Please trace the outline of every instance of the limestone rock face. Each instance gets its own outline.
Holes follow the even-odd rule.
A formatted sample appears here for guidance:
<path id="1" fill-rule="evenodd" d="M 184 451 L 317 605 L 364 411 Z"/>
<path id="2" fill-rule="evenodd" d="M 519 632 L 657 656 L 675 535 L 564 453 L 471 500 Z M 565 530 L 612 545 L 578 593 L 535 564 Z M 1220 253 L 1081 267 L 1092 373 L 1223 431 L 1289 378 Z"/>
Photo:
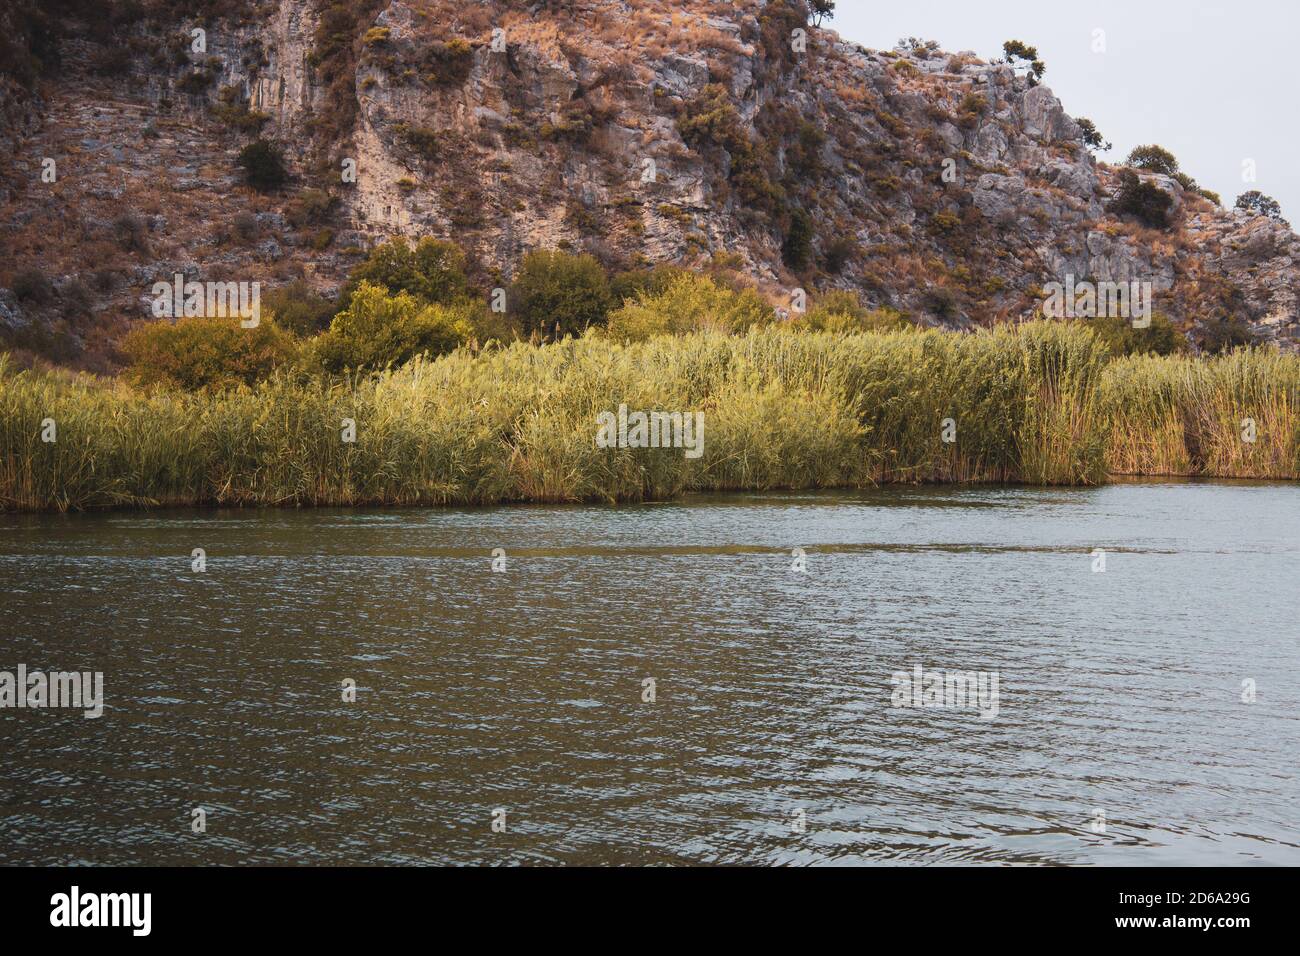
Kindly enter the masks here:
<path id="1" fill-rule="evenodd" d="M 156 263 L 185 262 L 272 282 L 303 274 L 324 291 L 337 287 L 365 247 L 393 236 L 451 238 L 463 246 L 481 277 L 507 278 L 527 249 L 540 245 L 590 251 L 614 268 L 668 262 L 697 266 L 726 263 L 780 302 L 794 287 L 854 289 L 870 304 L 896 308 L 930 324 L 964 328 L 1034 315 L 1046 283 L 1085 279 L 1152 282 L 1158 310 L 1188 333 L 1232 307 L 1264 337 L 1293 348 L 1300 340 L 1300 241 L 1284 222 L 1223 209 L 1169 177 L 1140 174 L 1173 197 L 1172 226 L 1160 231 L 1109 212 L 1120 170 L 1100 162 L 1085 148 L 1080 128 L 1050 89 L 971 53 L 869 50 L 805 23 L 806 46 L 796 50 L 788 0 L 603 0 L 521 3 L 510 0 L 356 0 L 364 14 L 334 46 L 323 45 L 336 27 L 325 0 L 239 0 L 257 12 L 208 24 L 206 59 L 138 58 L 117 80 L 72 67 L 0 114 L 0 142 L 14 143 L 14 172 L 4 180 L 4 237 L 19 263 L 36 254 L 41 234 L 84 235 L 87 244 L 108 242 L 124 209 L 166 217 L 129 268 L 153 275 Z M 283 193 L 258 197 L 240 183 L 233 156 L 254 134 L 231 127 L 218 108 L 223 87 L 267 119 L 260 134 L 282 145 L 295 179 Z M 141 289 L 123 280 L 95 285 L 96 308 L 136 319 Z M 307 189 L 336 199 L 328 219 L 304 224 L 293 208 Z M 42 156 L 58 155 L 76 170 L 51 190 L 34 185 Z M 60 277 L 83 276 L 100 263 L 74 246 L 51 266 Z M 175 41 L 190 23 L 135 27 L 137 46 Z M 73 25 L 64 44 L 93 60 L 96 39 Z M 205 90 L 182 92 L 177 84 L 203 62 L 212 74 Z M 811 234 L 805 248 L 790 247 L 797 223 Z M 348 160 L 356 165 L 355 183 L 339 175 Z"/>

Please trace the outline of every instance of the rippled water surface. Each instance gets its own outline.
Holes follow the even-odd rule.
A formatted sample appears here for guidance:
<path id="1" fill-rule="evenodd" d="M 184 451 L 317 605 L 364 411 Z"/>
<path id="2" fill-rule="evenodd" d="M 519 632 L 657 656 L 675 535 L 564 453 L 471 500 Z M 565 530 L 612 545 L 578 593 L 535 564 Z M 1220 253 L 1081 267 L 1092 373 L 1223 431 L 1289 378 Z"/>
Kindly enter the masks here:
<path id="1" fill-rule="evenodd" d="M 107 704 L 100 720 L 65 710 L 0 709 L 0 863 L 903 863 L 1300 864 L 1300 489 L 1293 485 L 1118 484 L 1098 489 L 905 488 L 856 493 L 741 495 L 629 507 L 534 507 L 473 511 L 184 511 L 62 516 L 0 516 L 0 668 L 102 670 Z M 892 708 L 891 675 L 915 667 L 998 673 L 1000 701 L 993 721 L 967 708 Z M 191 833 L 192 808 L 207 810 L 207 833 Z M 806 549 L 806 572 L 792 572 L 792 548 Z M 192 549 L 206 549 L 206 572 L 191 571 Z M 492 573 L 492 549 L 505 548 L 506 571 Z M 1106 573 L 1093 573 L 1095 548 L 1106 549 Z M 359 687 L 354 704 L 341 699 L 347 678 Z M 490 827 L 496 809 L 505 809 L 505 833 Z M 644 679 L 655 679 L 655 701 L 643 702 Z M 1256 700 L 1242 701 L 1245 680 L 1255 681 Z"/>

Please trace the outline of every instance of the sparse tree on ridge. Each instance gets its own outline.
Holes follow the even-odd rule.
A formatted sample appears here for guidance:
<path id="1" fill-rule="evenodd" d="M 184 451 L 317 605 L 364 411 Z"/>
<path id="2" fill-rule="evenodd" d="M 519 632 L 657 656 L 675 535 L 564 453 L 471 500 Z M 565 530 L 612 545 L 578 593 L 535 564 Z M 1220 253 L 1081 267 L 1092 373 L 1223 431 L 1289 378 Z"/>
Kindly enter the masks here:
<path id="1" fill-rule="evenodd" d="M 835 0 L 810 0 L 810 5 L 811 11 L 814 17 L 814 26 L 820 27 L 823 20 L 833 18 L 835 5 Z"/>
<path id="2" fill-rule="evenodd" d="M 1083 142 L 1090 148 L 1108 152 L 1113 146 L 1110 142 L 1105 141 L 1093 121 L 1083 116 L 1075 119 L 1083 134 Z"/>
<path id="3" fill-rule="evenodd" d="M 1014 67 L 1022 67 L 1027 69 L 1027 73 L 1035 83 L 1040 80 L 1045 72 L 1045 64 L 1039 58 L 1037 49 L 1019 40 L 1010 40 L 1003 43 L 1003 50 L 1006 62 Z"/>
<path id="4" fill-rule="evenodd" d="M 1132 150 L 1125 161 L 1126 165 L 1143 170 L 1173 177 L 1179 172 L 1179 162 L 1172 153 L 1160 146 L 1152 144 L 1139 146 Z"/>

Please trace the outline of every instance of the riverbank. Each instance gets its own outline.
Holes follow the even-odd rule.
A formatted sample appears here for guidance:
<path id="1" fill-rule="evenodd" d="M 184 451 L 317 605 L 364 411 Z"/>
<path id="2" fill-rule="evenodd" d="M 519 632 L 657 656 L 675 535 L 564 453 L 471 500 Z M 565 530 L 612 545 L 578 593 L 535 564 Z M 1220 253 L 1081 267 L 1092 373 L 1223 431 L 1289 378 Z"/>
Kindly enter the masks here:
<path id="1" fill-rule="evenodd" d="M 491 504 L 524 501 L 630 501 L 701 491 L 825 488 L 936 481 L 1099 485 L 1112 474 L 1300 478 L 1300 357 L 1250 349 L 1215 358 L 1112 358 L 1086 327 L 1036 323 L 989 333 L 902 332 L 841 335 L 764 329 L 737 336 L 702 333 L 623 345 L 595 336 L 538 346 L 522 343 L 473 355 L 466 350 L 371 377 L 324 380 L 280 376 L 250 388 L 205 395 L 138 391 L 120 382 L 0 368 L 0 507 L 10 510 L 54 510 L 161 505 Z M 704 435 L 697 458 L 675 448 L 600 447 L 597 416 L 620 408 L 703 413 Z"/>

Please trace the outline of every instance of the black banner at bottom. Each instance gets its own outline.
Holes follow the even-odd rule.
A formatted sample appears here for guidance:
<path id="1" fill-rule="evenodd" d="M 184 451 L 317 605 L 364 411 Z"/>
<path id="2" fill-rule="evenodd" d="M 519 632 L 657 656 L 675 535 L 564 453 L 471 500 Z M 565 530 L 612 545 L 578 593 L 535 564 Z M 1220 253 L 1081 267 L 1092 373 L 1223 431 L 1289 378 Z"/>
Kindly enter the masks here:
<path id="1" fill-rule="evenodd" d="M 1075 940 L 1095 937 L 1187 940 L 1194 936 L 1228 946 L 1257 930 L 1283 931 L 1289 920 L 1282 914 L 1296 876 L 1291 869 L 1233 869 L 877 868 L 770 874 L 732 868 L 718 873 L 614 870 L 324 868 L 152 869 L 0 869 L 0 917 L 11 942 L 33 935 L 78 933 L 78 941 L 285 941 L 342 944 L 454 926 L 493 940 L 517 934 L 608 941 L 629 930 L 636 937 L 672 925 L 672 939 L 680 944 L 683 919 L 700 928 L 700 938 L 798 932 L 805 938 L 821 929 L 843 932 L 852 920 L 855 934 L 897 930 L 901 926 L 965 934 L 1053 930 Z"/>

